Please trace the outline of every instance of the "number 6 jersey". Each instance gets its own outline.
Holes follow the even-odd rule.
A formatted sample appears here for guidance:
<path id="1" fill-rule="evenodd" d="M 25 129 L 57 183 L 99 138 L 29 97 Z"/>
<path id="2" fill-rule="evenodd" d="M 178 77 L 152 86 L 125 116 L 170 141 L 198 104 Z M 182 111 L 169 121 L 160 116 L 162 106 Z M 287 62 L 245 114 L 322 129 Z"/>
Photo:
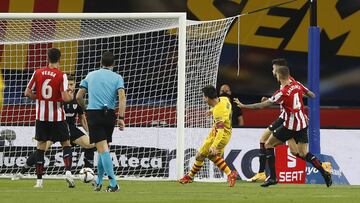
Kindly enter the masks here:
<path id="1" fill-rule="evenodd" d="M 45 67 L 35 70 L 27 86 L 30 90 L 36 91 L 36 120 L 54 122 L 61 121 L 65 121 L 65 114 L 62 103 L 63 102 L 62 98 L 61 93 L 67 90 L 68 86 L 68 82 L 66 74 L 56 68 Z"/>
<path id="2" fill-rule="evenodd" d="M 284 86 L 279 89 L 281 90 L 276 91 L 269 100 L 274 103 L 280 104 L 284 111 L 283 112 L 282 116 L 284 120 L 283 124 L 287 129 L 295 131 L 299 131 L 307 127 L 307 117 L 304 111 L 304 106 L 302 98 L 304 93 L 305 95 L 309 90 L 305 87 L 299 82 L 292 79 L 289 84 Z"/>

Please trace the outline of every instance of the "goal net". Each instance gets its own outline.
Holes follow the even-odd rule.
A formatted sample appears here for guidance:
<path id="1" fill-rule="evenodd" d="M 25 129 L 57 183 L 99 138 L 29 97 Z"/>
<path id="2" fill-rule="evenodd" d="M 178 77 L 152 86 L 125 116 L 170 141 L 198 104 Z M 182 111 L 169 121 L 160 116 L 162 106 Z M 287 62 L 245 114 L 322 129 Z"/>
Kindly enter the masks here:
<path id="1" fill-rule="evenodd" d="M 126 124 L 125 132 L 115 129 L 110 149 L 117 177 L 136 178 L 152 178 L 175 179 L 189 170 L 193 162 L 196 151 L 202 143 L 211 127 L 211 120 L 203 115 L 208 108 L 202 98 L 201 88 L 208 84 L 216 85 L 219 60 L 225 36 L 234 18 L 202 22 L 184 20 L 185 15 L 177 13 L 147 14 L 2 14 L 0 21 L 0 93 L 2 98 L 0 136 L 0 174 L 8 176 L 19 171 L 25 163 L 27 157 L 33 153 L 36 148 L 36 143 L 33 139 L 35 131 L 35 102 L 23 96 L 26 85 L 35 69 L 47 66 L 46 55 L 48 49 L 54 47 L 59 48 L 62 53 L 60 64 L 62 71 L 75 76 L 77 87 L 89 72 L 99 68 L 102 51 L 112 51 L 116 59 L 114 71 L 123 76 L 126 88 L 127 104 L 125 120 Z M 51 176 L 63 175 L 64 171 L 61 147 L 56 143 L 46 153 L 45 174 Z M 207 179 L 224 177 L 212 164 L 207 161 L 197 177 Z M 83 166 L 83 149 L 75 145 L 73 149 L 73 171 L 76 175 Z M 33 177 L 35 172 L 33 167 L 29 172 L 29 177 Z M 95 153 L 95 167 L 97 162 L 97 157 Z"/>

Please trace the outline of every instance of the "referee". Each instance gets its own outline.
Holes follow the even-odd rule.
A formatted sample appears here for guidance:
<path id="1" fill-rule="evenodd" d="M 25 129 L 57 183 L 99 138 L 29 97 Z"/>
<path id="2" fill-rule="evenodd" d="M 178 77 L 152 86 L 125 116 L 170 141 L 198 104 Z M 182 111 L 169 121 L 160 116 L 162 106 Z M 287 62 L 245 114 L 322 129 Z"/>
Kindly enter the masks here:
<path id="1" fill-rule="evenodd" d="M 104 173 L 108 175 L 110 183 L 105 192 L 119 192 L 119 187 L 116 181 L 111 157 L 109 151 L 108 143 L 112 141 L 112 134 L 115 126 L 116 118 L 115 109 L 116 99 L 117 95 L 119 99 L 118 117 L 117 121 L 120 130 L 124 130 L 125 125 L 124 120 L 124 116 L 126 104 L 126 100 L 124 86 L 124 82 L 122 76 L 112 71 L 114 64 L 114 55 L 110 52 L 104 52 L 102 56 L 101 63 L 102 67 L 98 70 L 90 72 L 80 84 L 80 88 L 76 96 L 79 105 L 87 111 L 88 126 L 89 128 L 90 143 L 95 143 L 99 155 L 98 158 L 98 176 L 95 181 L 94 188 L 95 191 L 100 191 L 102 186 Z M 88 92 L 88 106 L 86 108 L 84 98 L 86 92 Z"/>

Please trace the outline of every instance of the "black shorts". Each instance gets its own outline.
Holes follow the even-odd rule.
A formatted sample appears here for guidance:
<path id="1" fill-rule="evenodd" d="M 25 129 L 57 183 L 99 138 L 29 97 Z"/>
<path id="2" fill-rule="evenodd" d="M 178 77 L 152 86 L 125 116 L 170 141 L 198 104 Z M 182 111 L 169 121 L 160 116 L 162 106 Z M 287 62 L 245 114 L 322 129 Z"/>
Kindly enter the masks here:
<path id="1" fill-rule="evenodd" d="M 285 142 L 293 137 L 296 142 L 297 143 L 308 143 L 308 139 L 307 128 L 305 128 L 299 131 L 296 131 L 290 130 L 283 126 L 280 126 L 280 127 L 275 130 L 274 129 L 273 135 L 278 139 L 285 143 Z"/>
<path id="2" fill-rule="evenodd" d="M 280 125 L 281 127 L 284 121 L 284 119 L 283 119 L 279 117 L 280 118 L 276 118 L 278 119 L 276 120 L 271 124 L 268 126 L 268 129 L 272 132 L 274 132 L 274 130 L 280 127 Z"/>
<path id="3" fill-rule="evenodd" d="M 42 121 L 38 121 L 37 119 L 35 126 L 35 139 L 38 141 L 50 141 L 54 142 L 54 143 L 59 141 L 62 142 L 70 139 L 69 129 L 68 124 L 64 121 L 54 122 Z"/>
<path id="4" fill-rule="evenodd" d="M 79 129 L 79 128 L 72 124 L 69 125 L 70 135 L 70 140 L 72 144 L 73 145 L 74 145 L 73 142 L 77 139 L 86 134 Z"/>
<path id="5" fill-rule="evenodd" d="M 114 110 L 110 109 L 109 109 L 106 114 L 103 110 L 88 110 L 87 112 L 87 116 L 89 131 L 90 143 L 96 143 L 101 141 L 106 140 L 109 142 L 112 142 L 112 136 L 115 125 L 116 117 Z"/>

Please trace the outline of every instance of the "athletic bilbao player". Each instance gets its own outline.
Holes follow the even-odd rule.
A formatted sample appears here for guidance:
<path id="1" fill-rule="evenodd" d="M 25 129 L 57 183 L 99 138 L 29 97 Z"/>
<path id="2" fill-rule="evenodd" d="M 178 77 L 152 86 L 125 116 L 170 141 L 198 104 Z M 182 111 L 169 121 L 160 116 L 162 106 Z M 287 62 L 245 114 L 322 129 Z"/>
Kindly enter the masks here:
<path id="1" fill-rule="evenodd" d="M 265 187 L 272 185 L 277 184 L 275 165 L 274 147 L 282 144 L 288 140 L 293 138 L 297 142 L 298 156 L 311 163 L 314 167 L 320 171 L 328 187 L 332 184 L 331 174 L 329 172 L 325 171 L 320 161 L 312 154 L 308 150 L 308 138 L 307 133 L 308 119 L 304 111 L 304 105 L 302 100 L 303 94 L 314 99 L 315 94 L 309 90 L 300 83 L 294 80 L 289 80 L 290 72 L 288 66 L 280 66 L 275 71 L 275 75 L 277 79 L 281 84 L 281 89 L 275 92 L 271 98 L 263 102 L 259 103 L 244 105 L 237 99 L 234 100 L 240 108 L 261 108 L 269 106 L 275 103 L 281 105 L 285 112 L 283 125 L 275 130 L 265 144 L 266 151 L 270 172 L 270 177 L 260 186 Z"/>
<path id="2" fill-rule="evenodd" d="M 63 105 L 63 102 L 69 102 L 73 100 L 73 95 L 72 90 L 68 89 L 68 82 L 66 74 L 59 70 L 59 64 L 61 53 L 59 49 L 55 48 L 48 49 L 48 66 L 35 70 L 29 82 L 25 91 L 25 96 L 36 101 L 36 111 L 35 138 L 37 141 L 37 148 L 36 167 L 37 181 L 34 187 L 39 188 L 43 188 L 43 182 L 42 177 L 44 170 L 44 154 L 46 146 L 46 142 L 50 140 L 55 142 L 59 141 L 63 149 L 63 156 L 66 172 L 66 180 L 70 188 L 76 187 L 71 173 L 72 155 L 70 140 L 69 128 L 66 122 L 66 118 Z"/>

